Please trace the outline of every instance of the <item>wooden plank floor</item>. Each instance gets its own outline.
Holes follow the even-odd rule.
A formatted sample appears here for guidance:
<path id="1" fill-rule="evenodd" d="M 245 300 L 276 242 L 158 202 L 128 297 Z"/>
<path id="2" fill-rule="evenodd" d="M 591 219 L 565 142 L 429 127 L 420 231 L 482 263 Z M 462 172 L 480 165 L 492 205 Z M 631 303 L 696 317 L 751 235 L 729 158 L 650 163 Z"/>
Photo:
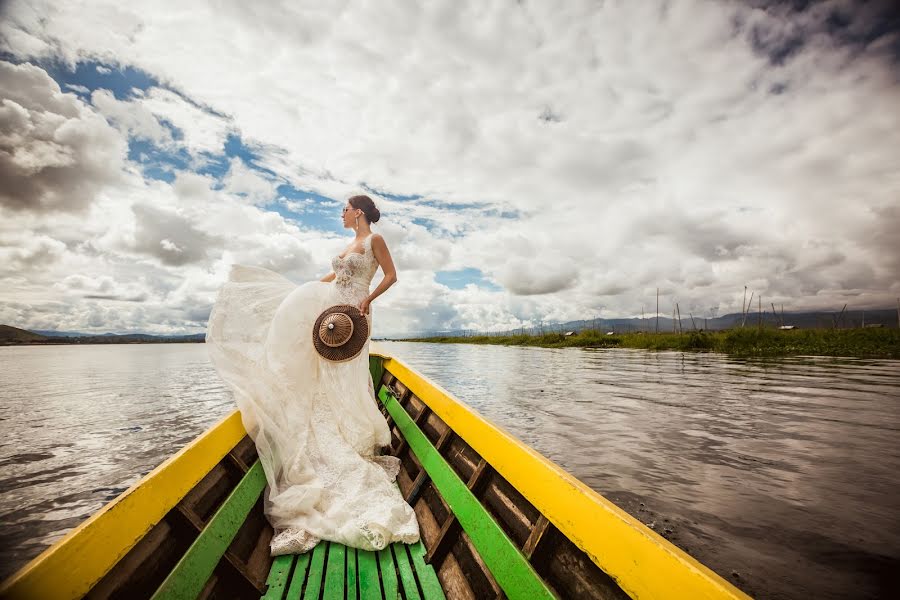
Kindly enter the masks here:
<path id="1" fill-rule="evenodd" d="M 263 600 L 323 599 L 328 600 L 393 600 L 398 598 L 414 600 L 444 600 L 445 596 L 432 566 L 424 562 L 425 551 L 421 542 L 411 545 L 396 543 L 379 552 L 372 552 L 347 547 L 341 544 L 322 541 L 311 552 L 301 555 L 276 556 L 267 580 L 268 588 Z"/>

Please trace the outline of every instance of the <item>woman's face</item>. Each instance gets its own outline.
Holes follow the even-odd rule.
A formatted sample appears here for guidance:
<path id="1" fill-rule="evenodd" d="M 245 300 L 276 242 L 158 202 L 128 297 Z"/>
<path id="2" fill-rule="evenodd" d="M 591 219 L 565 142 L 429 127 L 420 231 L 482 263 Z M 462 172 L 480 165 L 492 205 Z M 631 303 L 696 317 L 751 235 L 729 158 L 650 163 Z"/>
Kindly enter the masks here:
<path id="1" fill-rule="evenodd" d="M 343 223 L 344 228 L 351 228 L 355 227 L 356 223 L 356 217 L 361 214 L 361 210 L 356 208 L 352 207 L 348 201 L 343 209 L 342 215 Z"/>

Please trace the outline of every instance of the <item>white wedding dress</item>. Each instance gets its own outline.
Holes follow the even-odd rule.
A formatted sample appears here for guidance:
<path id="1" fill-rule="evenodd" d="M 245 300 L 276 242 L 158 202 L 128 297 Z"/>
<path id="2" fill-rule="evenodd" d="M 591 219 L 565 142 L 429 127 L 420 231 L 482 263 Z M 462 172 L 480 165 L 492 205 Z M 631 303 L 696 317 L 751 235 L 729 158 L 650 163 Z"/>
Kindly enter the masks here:
<path id="1" fill-rule="evenodd" d="M 371 249 L 371 234 L 363 241 L 364 252 L 333 257 L 332 264 L 336 277 L 332 282 L 310 281 L 298 286 L 272 270 L 233 264 L 228 280 L 221 288 L 209 318 L 206 340 L 210 360 L 233 392 L 246 429 L 255 442 L 268 484 L 264 498 L 264 511 L 275 531 L 270 547 L 272 555 L 308 552 L 322 539 L 368 550 L 378 550 L 393 542 L 415 543 L 420 537 L 415 514 L 394 483 L 400 467 L 398 458 L 378 455 L 379 448 L 390 444 L 390 431 L 376 404 L 369 368 L 369 339 L 355 359 L 338 363 L 325 360 L 315 350 L 311 339 L 314 322 L 323 309 L 336 304 L 358 305 L 369 293 L 369 285 L 379 265 Z"/>

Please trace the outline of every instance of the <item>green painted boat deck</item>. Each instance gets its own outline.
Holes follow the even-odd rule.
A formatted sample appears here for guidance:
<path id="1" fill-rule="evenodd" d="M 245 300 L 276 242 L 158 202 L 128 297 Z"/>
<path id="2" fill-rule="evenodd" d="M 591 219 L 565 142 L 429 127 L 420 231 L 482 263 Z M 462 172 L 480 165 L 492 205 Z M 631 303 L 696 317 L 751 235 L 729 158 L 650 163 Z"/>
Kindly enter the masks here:
<path id="1" fill-rule="evenodd" d="M 396 543 L 380 551 L 375 552 L 352 548 L 336 543 L 322 541 L 309 553 L 298 555 L 283 555 L 275 558 L 267 580 L 268 588 L 263 600 L 310 599 L 340 600 L 346 599 L 375 600 L 390 599 L 443 600 L 445 596 L 433 567 L 424 562 L 424 548 L 421 542 L 411 545 Z"/>
<path id="2" fill-rule="evenodd" d="M 299 555 L 284 555 L 275 557 L 266 582 L 268 587 L 263 599 L 268 600 L 297 599 L 387 599 L 444 600 L 445 596 L 433 567 L 424 562 L 425 550 L 421 542 L 411 545 L 396 543 L 378 552 L 350 548 L 338 543 L 322 541 L 311 552 Z M 230 544 L 248 513 L 264 489 L 266 482 L 261 463 L 256 461 L 212 518 L 210 522 L 153 596 L 153 600 L 161 600 L 197 597 Z"/>
<path id="3" fill-rule="evenodd" d="M 421 541 L 411 545 L 396 543 L 378 552 L 365 551 L 330 542 L 321 542 L 310 554 L 277 556 L 267 579 L 268 589 L 264 600 L 300 599 L 390 599 L 401 598 L 419 600 L 444 599 L 445 595 L 433 567 L 425 562 L 425 548 Z M 420 460 L 426 472 L 441 489 L 454 513 L 505 592 L 511 596 L 532 598 L 536 600 L 556 598 L 493 518 L 488 513 L 385 386 L 378 385 L 377 397 L 393 419 Z"/>
<path id="4" fill-rule="evenodd" d="M 396 543 L 378 552 L 351 548 L 338 543 L 322 541 L 310 552 L 299 555 L 282 555 L 274 559 L 266 581 L 265 600 L 299 599 L 386 599 L 443 600 L 445 596 L 433 566 L 425 562 L 426 552 L 421 541 L 411 545 Z M 553 600 L 555 596 L 529 562 L 448 463 L 386 386 L 380 385 L 377 396 L 419 460 L 425 472 L 439 489 L 453 513 L 452 517 L 466 532 L 496 581 L 508 597 L 521 597 L 536 600 Z M 198 597 L 267 484 L 261 463 L 258 459 L 249 469 L 154 595 L 153 600 L 170 600 Z"/>

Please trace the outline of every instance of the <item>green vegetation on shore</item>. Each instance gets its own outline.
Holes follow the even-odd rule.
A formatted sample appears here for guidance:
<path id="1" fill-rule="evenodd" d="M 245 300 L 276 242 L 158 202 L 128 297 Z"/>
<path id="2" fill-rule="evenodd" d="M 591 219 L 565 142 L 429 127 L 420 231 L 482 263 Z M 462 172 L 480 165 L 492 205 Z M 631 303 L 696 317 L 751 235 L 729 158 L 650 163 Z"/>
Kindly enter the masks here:
<path id="1" fill-rule="evenodd" d="M 439 337 L 407 339 L 402 341 L 533 346 L 553 348 L 572 347 L 617 347 L 656 350 L 709 351 L 720 352 L 738 356 L 765 356 L 810 355 L 885 358 L 900 358 L 900 330 L 888 328 L 783 330 L 748 328 L 721 331 L 673 333 L 628 333 L 609 335 L 589 329 L 570 336 L 557 333 L 538 335 L 479 336 Z"/>

